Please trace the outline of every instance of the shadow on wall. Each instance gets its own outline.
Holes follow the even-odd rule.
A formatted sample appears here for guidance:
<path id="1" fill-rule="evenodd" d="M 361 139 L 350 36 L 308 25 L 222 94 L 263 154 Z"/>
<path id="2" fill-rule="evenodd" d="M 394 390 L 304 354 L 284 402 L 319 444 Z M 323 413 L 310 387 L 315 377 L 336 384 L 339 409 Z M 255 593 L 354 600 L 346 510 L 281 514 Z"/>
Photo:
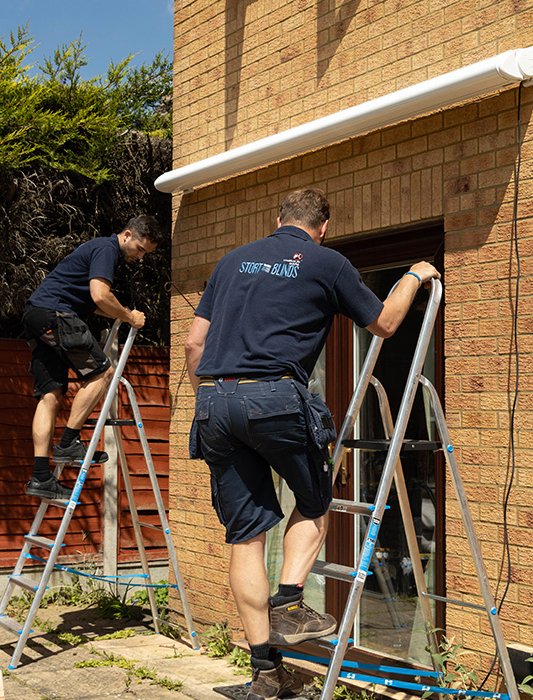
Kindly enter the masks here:
<path id="1" fill-rule="evenodd" d="M 246 9 L 256 0 L 239 0 L 235 2 L 231 0 L 226 0 L 225 19 L 225 144 L 226 150 L 231 148 L 237 122 L 240 90 Z M 231 70 L 235 64 L 235 70 Z"/>
<path id="2" fill-rule="evenodd" d="M 457 163 L 457 174 L 444 182 L 444 201 L 446 212 L 446 252 L 464 250 L 478 250 L 484 246 L 493 232 L 495 226 L 503 226 L 495 242 L 509 245 L 509 268 L 504 275 L 506 279 L 514 274 L 512 262 L 515 253 L 511 232 L 513 213 L 513 204 L 518 152 L 518 89 L 513 89 L 514 106 L 505 113 L 505 104 L 508 100 L 509 93 L 505 92 L 491 99 L 464 108 L 469 109 L 475 118 L 461 127 L 462 140 L 446 148 L 446 155 Z M 528 144 L 524 142 L 525 131 L 532 118 L 533 104 L 524 104 L 523 97 L 520 112 L 522 143 L 521 155 L 522 169 L 519 180 L 525 179 L 524 163 L 527 159 Z M 495 251 L 487 249 L 478 260 L 491 266 L 503 262 L 503 258 L 494 258 Z M 474 268 L 462 272 L 465 280 L 478 280 L 479 272 Z M 493 111 L 487 110 L 487 105 L 493 105 Z M 518 219 L 521 219 L 519 199 Z M 473 261 L 465 260 L 467 265 Z"/>
<path id="3" fill-rule="evenodd" d="M 347 31 L 361 1 L 359 0 L 317 0 L 317 83 L 319 84 L 328 69 L 331 59 L 335 54 Z"/>
<path id="4" fill-rule="evenodd" d="M 245 28 L 246 24 L 246 10 L 257 0 L 227 0 L 225 9 L 225 149 L 231 148 L 237 124 Z M 317 0 L 317 85 L 322 80 L 330 63 L 347 31 L 360 3 L 360 0 Z"/>

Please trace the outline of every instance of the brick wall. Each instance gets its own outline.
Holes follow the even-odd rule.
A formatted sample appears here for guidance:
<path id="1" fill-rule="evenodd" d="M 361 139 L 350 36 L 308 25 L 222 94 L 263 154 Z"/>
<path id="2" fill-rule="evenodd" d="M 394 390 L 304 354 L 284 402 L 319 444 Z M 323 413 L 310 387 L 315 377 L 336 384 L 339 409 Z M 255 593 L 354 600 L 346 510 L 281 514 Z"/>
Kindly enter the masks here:
<path id="1" fill-rule="evenodd" d="M 456 2 L 433 0 L 246 0 L 237 3 L 219 0 L 175 1 L 175 93 L 174 108 L 175 164 L 182 165 L 408 86 L 507 50 L 530 44 L 533 9 L 529 0 L 460 0 Z"/>
<path id="2" fill-rule="evenodd" d="M 513 393 L 514 361 L 510 344 L 516 264 L 510 261 L 513 205 L 513 170 L 516 160 L 517 89 L 377 132 L 175 197 L 174 282 L 184 295 L 174 294 L 172 304 L 171 388 L 174 408 L 171 429 L 171 501 L 179 505 L 171 511 L 196 620 L 210 622 L 228 619 L 237 630 L 238 622 L 227 584 L 227 548 L 210 504 L 208 473 L 204 463 L 187 460 L 187 433 L 193 412 L 193 398 L 184 369 L 183 345 L 199 295 L 216 261 L 228 250 L 272 231 L 279 202 L 287 191 L 307 184 L 326 188 L 334 212 L 328 240 L 333 241 L 433 220 L 445 222 L 445 299 L 446 411 L 493 590 L 500 570 L 503 538 L 502 507 L 509 457 L 509 408 Z M 226 23 L 222 3 L 197 2 L 177 10 L 177 40 L 176 166 L 394 90 L 507 49 L 528 45 L 524 27 L 532 23 L 524 2 L 462 2 L 446 4 L 432 2 L 347 2 L 319 22 L 316 12 L 334 3 L 317 2 L 268 3 L 259 1 L 238 4 L 245 14 Z M 531 354 L 533 237 L 532 126 L 533 87 L 523 89 L 522 119 L 524 138 L 518 212 L 521 273 L 518 325 L 520 356 L 520 387 L 516 415 L 516 471 L 508 511 L 512 582 L 501 615 L 507 641 L 530 643 L 532 590 L 531 500 L 533 431 Z M 449 484 L 446 517 L 448 594 L 453 598 L 478 589 L 459 515 Z M 482 655 L 482 666 L 487 669 L 493 649 L 487 621 L 479 614 L 448 608 L 448 632 Z M 228 58 L 228 75 L 241 78 L 238 97 L 224 87 L 224 50 Z M 237 121 L 229 139 L 223 100 Z M 209 59 L 193 62 L 209 36 Z M 273 109 L 270 120 L 259 119 L 267 102 Z M 307 56 L 309 74 L 297 68 Z M 232 48 L 244 23 L 238 50 Z M 194 39 L 186 29 L 195 22 Z M 208 35 L 203 22 L 210 16 Z"/>
<path id="3" fill-rule="evenodd" d="M 513 187 L 510 154 L 516 147 L 512 125 L 516 115 L 516 89 L 464 109 L 456 109 L 337 146 L 185 195 L 176 225 L 174 255 L 176 280 L 190 303 L 195 305 L 215 260 L 231 248 L 271 231 L 279 200 L 287 190 L 310 184 L 326 187 L 333 206 L 332 235 L 338 238 L 443 217 L 446 234 L 445 275 L 446 306 L 445 335 L 447 416 L 483 546 L 488 571 L 494 585 L 499 570 L 502 548 L 502 504 L 508 453 L 508 411 L 513 382 L 513 357 L 509 354 L 513 277 L 509 282 L 509 267 Z M 171 489 L 176 493 L 178 507 L 172 511 L 191 583 L 195 611 L 199 618 L 209 620 L 230 616 L 231 601 L 225 576 L 227 564 L 221 529 L 210 506 L 208 480 L 204 463 L 186 460 L 186 435 L 192 416 L 193 399 L 184 371 L 183 345 L 192 317 L 192 308 L 176 293 L 172 305 L 173 331 L 171 359 L 173 405 Z M 531 363 L 533 232 L 531 225 L 531 162 L 533 142 L 529 131 L 523 150 L 523 180 L 520 187 L 519 228 L 522 275 L 518 325 L 521 356 L 521 385 L 516 422 L 520 430 L 517 446 L 517 472 L 509 506 L 509 515 L 513 582 L 501 617 L 509 640 L 526 642 L 532 628 L 525 613 L 517 614 L 517 604 L 526 606 L 532 592 L 529 570 L 531 563 L 531 465 L 532 428 L 531 391 L 533 387 Z M 451 498 L 447 510 L 447 584 L 451 597 L 475 590 L 475 578 L 455 503 Z M 484 620 L 449 609 L 448 626 L 474 648 L 480 648 L 479 635 L 469 635 L 468 629 L 486 631 Z M 533 90 L 524 91 L 526 115 L 533 104 Z"/>

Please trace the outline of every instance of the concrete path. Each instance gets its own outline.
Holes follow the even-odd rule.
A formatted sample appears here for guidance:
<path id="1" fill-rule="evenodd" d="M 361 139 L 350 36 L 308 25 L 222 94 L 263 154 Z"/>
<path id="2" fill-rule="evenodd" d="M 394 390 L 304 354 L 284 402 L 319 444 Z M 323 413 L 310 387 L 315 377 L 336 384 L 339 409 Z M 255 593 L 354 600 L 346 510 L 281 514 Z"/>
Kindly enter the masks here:
<path id="1" fill-rule="evenodd" d="M 70 607 L 44 609 L 38 614 L 41 620 L 46 617 L 49 625 L 56 627 L 52 632 L 30 639 L 23 656 L 23 663 L 14 671 L 6 671 L 13 652 L 14 634 L 0 629 L 0 668 L 3 672 L 4 700 L 96 700 L 122 698 L 129 700 L 223 700 L 223 696 L 213 691 L 213 687 L 241 685 L 249 681 L 249 675 L 238 674 L 227 660 L 209 657 L 205 652 L 192 650 L 188 645 L 160 635 L 151 634 L 146 626 L 134 624 L 136 635 L 131 637 L 94 640 L 96 636 L 126 627 L 128 623 L 106 621 L 102 627 L 95 618 L 83 621 L 90 611 Z M 60 641 L 57 633 L 67 631 L 76 634 L 87 634 L 89 641 L 75 646 Z M 154 680 L 139 680 L 133 668 L 154 673 Z M 178 681 L 182 685 L 178 691 L 164 687 Z M 76 667 L 81 661 L 95 666 Z"/>
<path id="2" fill-rule="evenodd" d="M 39 628 L 51 630 L 30 639 L 24 651 L 21 663 L 15 671 L 6 671 L 14 650 L 15 635 L 0 627 L 0 668 L 3 672 L 4 698 L 0 678 L 0 700 L 174 700 L 224 700 L 224 696 L 214 691 L 213 687 L 230 687 L 232 700 L 246 700 L 246 690 L 243 685 L 251 680 L 251 672 L 241 673 L 224 658 L 211 658 L 204 650 L 194 651 L 189 644 L 156 634 L 151 629 L 151 618 L 138 622 L 103 619 L 97 608 L 52 605 L 38 612 Z M 320 693 L 312 683 L 312 677 L 323 673 L 323 668 L 306 661 L 299 661 L 296 666 L 287 658 L 284 663 L 303 675 L 306 685 L 303 696 L 292 700 L 319 700 Z M 369 693 L 369 685 L 346 682 L 355 691 L 365 691 L 361 697 L 391 700 L 411 700 L 412 696 L 399 692 Z M 135 636 L 117 637 L 119 630 L 134 630 Z M 74 635 L 85 636 L 87 640 L 80 644 L 75 643 Z M 153 677 L 140 679 L 136 669 Z M 116 635 L 108 639 L 99 639 L 104 635 Z M 62 640 L 60 635 L 72 635 Z"/>

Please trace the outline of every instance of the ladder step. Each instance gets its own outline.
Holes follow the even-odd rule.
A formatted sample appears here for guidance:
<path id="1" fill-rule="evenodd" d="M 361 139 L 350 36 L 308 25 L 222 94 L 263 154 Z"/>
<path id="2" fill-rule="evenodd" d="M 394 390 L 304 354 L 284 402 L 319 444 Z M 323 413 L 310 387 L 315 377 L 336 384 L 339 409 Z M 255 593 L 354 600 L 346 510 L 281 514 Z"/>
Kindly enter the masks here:
<path id="1" fill-rule="evenodd" d="M 112 426 L 135 426 L 137 422 L 133 419 L 106 419 L 105 425 Z M 87 419 L 85 423 L 89 426 L 93 426 L 97 424 L 97 419 Z"/>
<path id="2" fill-rule="evenodd" d="M 422 595 L 429 598 L 446 603 L 475 609 L 480 610 L 487 612 L 485 606 L 457 599 L 453 599 L 433 594 L 426 592 L 422 592 Z"/>
<path id="3" fill-rule="evenodd" d="M 69 501 L 54 499 L 48 499 L 42 498 L 42 502 L 46 503 L 49 506 L 53 506 L 65 509 L 69 506 Z"/>
<path id="4" fill-rule="evenodd" d="M 386 439 L 354 439 L 352 440 L 343 440 L 342 444 L 346 447 L 357 449 L 373 451 L 387 451 L 391 441 Z M 442 443 L 437 441 L 421 440 L 415 440 L 403 439 L 401 451 L 435 451 L 442 448 Z"/>
<path id="5" fill-rule="evenodd" d="M 356 502 L 348 500 L 338 499 L 332 499 L 329 510 L 337 512 L 357 513 L 369 516 L 375 509 L 375 505 L 371 503 Z"/>
<path id="6" fill-rule="evenodd" d="M 20 634 L 22 630 L 22 626 L 21 623 L 14 619 L 9 617 L 1 612 L 0 614 L 0 626 L 1 626 L 16 633 L 16 634 Z"/>
<path id="7" fill-rule="evenodd" d="M 9 580 L 13 583 L 30 591 L 35 592 L 39 587 L 39 583 L 29 577 L 19 574 L 17 575 L 10 575 Z"/>
<path id="8" fill-rule="evenodd" d="M 138 521 L 136 522 L 139 526 L 147 528 L 156 530 L 160 532 L 164 532 L 163 528 L 159 526 L 144 522 Z"/>
<path id="9" fill-rule="evenodd" d="M 334 635 L 329 635 L 315 639 L 313 640 L 313 644 L 317 644 L 320 647 L 329 651 L 333 651 L 338 642 L 338 637 L 335 633 Z M 353 639 L 349 638 L 348 643 L 353 643 Z"/>
<path id="10" fill-rule="evenodd" d="M 5 630 L 10 630 L 16 634 L 22 634 L 22 630 L 23 624 L 16 620 L 12 617 L 8 617 L 5 613 L 0 613 L 0 627 L 4 627 Z M 32 629 L 29 632 L 29 636 L 34 636 L 39 633 Z"/>
<path id="11" fill-rule="evenodd" d="M 351 567 L 344 566 L 339 564 L 332 563 L 321 560 L 316 560 L 312 570 L 313 573 L 322 575 L 331 578 L 352 583 L 355 577 L 357 572 Z"/>
<path id="12" fill-rule="evenodd" d="M 25 539 L 29 542 L 37 546 L 42 547 L 48 549 L 52 549 L 55 544 L 55 541 L 41 536 L 35 535 L 24 535 Z M 60 545 L 64 547 L 64 544 Z"/>

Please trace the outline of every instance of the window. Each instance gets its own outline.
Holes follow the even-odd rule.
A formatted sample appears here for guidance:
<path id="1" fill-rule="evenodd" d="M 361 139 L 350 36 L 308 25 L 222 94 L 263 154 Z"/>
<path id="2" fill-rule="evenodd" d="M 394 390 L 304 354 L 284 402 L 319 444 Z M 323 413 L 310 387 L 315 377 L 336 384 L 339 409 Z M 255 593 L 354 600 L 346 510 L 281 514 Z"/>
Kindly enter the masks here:
<path id="1" fill-rule="evenodd" d="M 424 665 L 428 664 L 425 635 L 396 493 L 393 486 L 371 566 L 372 575 L 367 578 L 354 631 L 355 646 L 363 653 L 400 658 Z M 402 463 L 428 590 L 438 594 L 443 593 L 443 517 L 444 487 L 440 454 L 425 452 L 402 453 Z M 375 237 L 336 247 L 358 267 L 366 283 L 382 298 L 413 262 L 422 259 L 431 260 L 442 270 L 443 227 L 434 226 L 382 237 Z M 337 319 L 327 343 L 326 389 L 328 401 L 340 426 L 371 338 L 366 330 L 353 331 L 353 325 L 348 319 Z M 394 419 L 398 410 L 427 300 L 427 291 L 421 290 L 402 326 L 393 337 L 384 343 L 373 375 L 384 384 Z M 374 499 L 386 452 L 357 450 L 347 456 L 346 463 L 337 480 L 335 495 L 340 498 L 370 502 Z M 327 560 L 353 566 L 357 558 L 367 520 L 357 516 L 333 513 L 327 545 Z M 374 389 L 369 387 L 356 428 L 358 437 L 383 438 L 380 413 Z M 438 317 L 423 373 L 442 394 L 442 311 Z M 417 440 L 432 438 L 433 427 L 419 388 L 406 436 Z M 348 584 L 327 580 L 327 608 L 340 619 L 342 615 L 348 591 Z M 443 626 L 443 611 L 438 605 L 435 614 L 435 626 Z"/>

